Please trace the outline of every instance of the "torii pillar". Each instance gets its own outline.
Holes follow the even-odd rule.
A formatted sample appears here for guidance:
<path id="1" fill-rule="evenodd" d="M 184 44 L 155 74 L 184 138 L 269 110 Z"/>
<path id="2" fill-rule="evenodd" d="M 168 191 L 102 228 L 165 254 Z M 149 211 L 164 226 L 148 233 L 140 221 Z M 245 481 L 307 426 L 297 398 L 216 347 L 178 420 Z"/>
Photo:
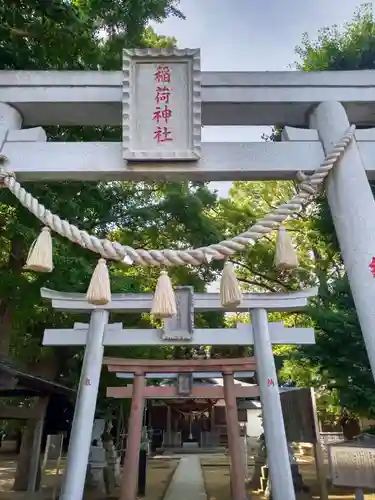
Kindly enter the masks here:
<path id="1" fill-rule="evenodd" d="M 374 379 L 375 375 L 375 280 L 369 267 L 375 254 L 375 200 L 367 176 L 361 152 L 354 136 L 338 163 L 329 174 L 326 181 L 327 198 L 341 251 L 345 269 L 348 275 L 350 286 Z M 335 144 L 348 131 L 350 124 L 343 104 L 336 101 L 327 101 L 319 104 L 312 111 L 310 115 L 310 130 L 291 127 L 287 127 L 282 139 L 298 143 L 313 139 L 320 141 L 326 154 L 330 152 Z M 370 142 L 374 140 L 375 128 L 360 131 Z M 316 138 L 311 132 L 317 132 Z"/>
<path id="2" fill-rule="evenodd" d="M 228 443 L 231 461 L 231 492 L 234 500 L 246 500 L 247 496 L 245 487 L 246 467 L 243 454 L 239 444 L 240 437 L 238 417 L 237 402 L 235 392 L 234 376 L 233 372 L 224 371 L 223 375 L 224 393 Z"/>
<path id="3" fill-rule="evenodd" d="M 375 200 L 372 192 L 355 138 L 354 137 L 338 164 L 329 175 L 327 181 L 327 196 L 346 271 L 348 275 L 351 290 L 374 378 L 375 378 L 375 281 L 369 268 L 372 259 L 375 255 Z M 310 127 L 317 130 L 325 152 L 329 152 L 335 142 L 343 136 L 350 126 L 346 112 L 342 104 L 338 102 L 322 102 L 313 112 L 310 119 Z"/>
<path id="4" fill-rule="evenodd" d="M 134 373 L 133 392 L 129 421 L 127 439 L 125 459 L 122 474 L 120 493 L 120 500 L 131 500 L 135 499 L 137 495 L 138 475 L 138 463 L 140 450 L 144 403 L 144 394 L 145 376 L 143 372 L 138 370 Z"/>
<path id="5" fill-rule="evenodd" d="M 256 367 L 254 358 L 243 358 L 191 360 L 141 360 L 114 358 L 105 358 L 104 362 L 110 372 L 116 372 L 117 376 L 125 374 L 134 374 L 134 384 L 132 390 L 132 417 L 134 406 L 136 411 L 143 403 L 140 389 L 135 386 L 138 374 L 145 374 L 151 378 L 174 375 L 178 378 L 178 373 L 190 373 L 194 378 L 194 371 L 204 377 L 209 377 L 217 372 L 224 377 L 224 389 L 220 387 L 193 387 L 181 392 L 177 387 L 160 387 L 150 386 L 143 388 L 145 396 L 152 399 L 181 397 L 185 398 L 225 399 L 226 409 L 228 439 L 231 464 L 231 482 L 233 496 L 232 500 L 247 500 L 245 481 L 246 473 L 244 455 L 239 444 L 240 436 L 236 397 L 257 397 L 259 393 L 257 388 L 239 387 L 234 384 L 234 373 L 247 373 Z M 132 442 L 128 442 L 124 467 L 120 500 L 136 500 L 136 483 L 138 464 L 139 443 L 141 436 L 141 428 L 139 423 L 142 419 L 140 413 L 135 419 L 131 418 L 129 422 L 128 435 L 132 437 Z M 107 396 L 116 398 L 129 397 L 131 393 L 128 387 L 112 387 L 107 389 Z"/>
<path id="6" fill-rule="evenodd" d="M 101 366 L 104 350 L 103 339 L 104 331 L 108 321 L 109 314 L 107 310 L 92 310 L 88 334 L 88 341 L 86 345 L 76 402 L 69 445 L 66 469 L 62 491 L 60 497 L 61 500 L 71 500 L 75 498 L 79 500 L 83 497 L 87 466 L 90 448 L 93 424 L 95 413 L 100 380 Z"/>
<path id="7" fill-rule="evenodd" d="M 290 293 L 278 293 L 268 294 L 274 301 L 259 300 L 257 307 L 249 308 L 254 338 L 254 345 L 257 368 L 257 379 L 259 386 L 262 407 L 263 423 L 267 452 L 273 500 L 295 500 L 295 494 L 288 449 L 276 370 L 272 348 L 268 318 L 268 311 L 295 311 L 306 307 L 308 298 L 317 294 L 317 289 L 313 290 Z"/>

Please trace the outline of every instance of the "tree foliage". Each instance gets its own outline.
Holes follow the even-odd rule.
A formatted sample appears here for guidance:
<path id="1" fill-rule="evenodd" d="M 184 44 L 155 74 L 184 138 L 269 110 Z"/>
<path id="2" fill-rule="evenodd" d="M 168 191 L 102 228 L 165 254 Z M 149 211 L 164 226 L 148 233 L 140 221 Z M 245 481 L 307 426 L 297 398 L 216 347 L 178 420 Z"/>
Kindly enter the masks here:
<path id="1" fill-rule="evenodd" d="M 21 70 L 80 70 L 95 69 L 116 70 L 121 69 L 121 52 L 124 47 L 141 46 L 174 46 L 175 40 L 169 37 L 159 37 L 148 25 L 149 21 L 160 21 L 169 15 L 182 16 L 174 0 L 116 0 L 110 1 L 88 0 L 83 2 L 47 1 L 32 0 L 25 2 L 6 2 L 0 6 L 0 69 Z M 202 246 L 218 240 L 219 234 L 209 215 L 216 198 L 203 183 L 165 183 L 153 184 L 122 182 L 103 183 L 75 182 L 43 183 L 29 183 L 25 187 L 52 211 L 83 229 L 100 237 L 115 238 L 122 243 L 142 248 L 158 248 L 180 246 Z M 40 287 L 44 286 L 64 291 L 85 292 L 98 257 L 61 238 L 54 237 L 55 270 L 50 275 L 39 275 L 25 271 L 23 267 L 30 245 L 40 232 L 39 222 L 5 190 L 0 191 L 0 355 L 14 358 L 40 372 L 53 360 L 54 373 L 47 373 L 52 378 L 58 377 L 67 382 L 76 382 L 81 357 L 69 349 L 42 349 L 40 344 L 45 327 L 72 327 L 74 321 L 88 319 L 55 312 L 40 300 Z M 151 291 L 154 287 L 158 270 L 124 266 L 110 265 L 112 291 Z M 67 141 L 121 141 L 121 129 L 114 127 L 49 127 L 47 131 L 49 139 Z M 207 267 L 203 266 L 197 269 L 181 268 L 171 269 L 171 275 L 177 284 L 191 284 L 198 290 L 202 290 L 206 281 L 210 281 L 215 274 Z M 171 355 L 159 349 L 150 350 L 128 349 L 123 355 L 151 356 Z M 148 317 L 126 316 L 127 326 L 147 325 L 149 321 Z"/>
<path id="2" fill-rule="evenodd" d="M 318 255 L 320 293 L 318 299 L 309 312 L 317 332 L 317 344 L 307 349 L 300 349 L 296 355 L 295 366 L 310 366 L 318 372 L 320 384 L 331 390 L 332 397 L 339 401 L 341 406 L 355 413 L 370 416 L 375 416 L 374 380 L 371 372 L 363 339 L 345 270 L 339 254 L 339 249 L 327 201 L 323 198 L 318 205 L 317 215 L 312 222 L 319 233 L 326 248 L 330 248 L 331 256 Z M 336 70 L 358 70 L 375 69 L 375 26 L 371 5 L 366 5 L 357 11 L 352 21 L 341 30 L 335 26 L 321 30 L 317 41 L 313 42 L 305 34 L 301 47 L 297 48 L 297 53 L 301 58 L 297 68 L 307 71 Z M 293 369 L 289 375 L 293 377 Z M 371 183 L 373 191 L 375 186 Z"/>
<path id="3" fill-rule="evenodd" d="M 320 30 L 316 40 L 311 40 L 306 32 L 303 36 L 302 44 L 296 48 L 296 53 L 299 57 L 299 61 L 296 64 L 297 69 L 305 71 L 359 70 L 374 69 L 375 62 L 374 58 L 375 48 L 375 28 L 372 9 L 372 4 L 364 4 L 355 14 L 351 22 L 345 24 L 344 29 L 337 26 L 327 27 Z"/>
<path id="4" fill-rule="evenodd" d="M 150 21 L 161 21 L 171 14 L 183 18 L 176 0 L 79 0 L 71 2 L 63 0 L 10 0 L 0 5 L 0 70 L 120 70 L 123 47 L 170 47 L 176 44 L 175 38 L 158 36 L 149 26 Z M 78 379 L 82 354 L 75 349 L 42 348 L 41 341 L 45 327 L 72 327 L 75 321 L 87 321 L 87 317 L 54 312 L 49 305 L 42 302 L 40 296 L 40 286 L 66 291 L 85 292 L 98 257 L 59 237 L 54 237 L 54 251 L 55 269 L 51 274 L 37 275 L 23 269 L 29 247 L 41 230 L 38 221 L 5 190 L 0 190 L 0 356 L 9 356 L 35 373 L 75 386 Z M 25 187 L 53 212 L 83 229 L 100 237 L 115 238 L 122 243 L 142 248 L 182 247 L 207 245 L 219 239 L 219 233 L 209 215 L 216 198 L 203 183 L 165 183 L 153 184 L 122 182 L 103 183 L 75 182 L 43 183 L 42 179 L 37 183 L 29 183 Z M 158 270 L 119 265 L 109 265 L 113 291 L 151 291 L 155 286 Z M 74 141 L 121 141 L 120 127 L 77 127 L 47 127 L 49 140 Z M 189 284 L 202 291 L 205 283 L 213 278 L 215 271 L 203 266 L 197 269 L 181 268 L 171 270 L 171 275 L 177 284 Z M 156 347 L 150 348 L 116 349 L 116 355 L 144 357 L 168 357 L 184 353 Z M 124 318 L 120 315 L 111 319 L 123 322 L 129 327 L 145 327 L 151 323 L 148 316 L 128 315 Z M 21 487 L 28 471 L 19 467 L 15 488 Z M 203 322 L 218 322 L 218 317 L 211 314 L 196 320 Z M 108 381 L 108 374 L 103 370 L 103 389 Z"/>
<path id="5" fill-rule="evenodd" d="M 300 214 L 287 223 L 287 227 L 295 242 L 300 258 L 300 269 L 291 274 L 279 273 L 273 268 L 274 236 L 266 238 L 237 258 L 239 275 L 245 287 L 254 291 L 287 291 L 314 285 L 319 286 L 319 295 L 311 304 L 306 315 L 272 315 L 275 320 L 281 319 L 289 325 L 314 326 L 316 335 L 316 345 L 297 348 L 293 346 L 278 346 L 274 348 L 281 382 L 294 383 L 299 386 L 314 386 L 318 392 L 318 406 L 323 419 L 332 419 L 345 407 L 355 414 L 375 416 L 374 384 L 362 335 L 341 256 L 328 204 L 324 195 L 308 205 Z M 375 27 L 371 7 L 365 5 L 355 15 L 353 20 L 342 29 L 335 27 L 322 29 L 316 41 L 304 35 L 301 46 L 296 50 L 300 59 L 296 65 L 299 70 L 310 71 L 375 69 Z M 220 221 L 229 220 L 225 230 L 232 234 L 244 230 L 266 213 L 290 198 L 295 189 L 293 182 L 279 182 L 261 183 L 235 183 L 228 200 L 222 201 L 218 217 Z M 277 130 L 271 139 L 278 140 Z"/>

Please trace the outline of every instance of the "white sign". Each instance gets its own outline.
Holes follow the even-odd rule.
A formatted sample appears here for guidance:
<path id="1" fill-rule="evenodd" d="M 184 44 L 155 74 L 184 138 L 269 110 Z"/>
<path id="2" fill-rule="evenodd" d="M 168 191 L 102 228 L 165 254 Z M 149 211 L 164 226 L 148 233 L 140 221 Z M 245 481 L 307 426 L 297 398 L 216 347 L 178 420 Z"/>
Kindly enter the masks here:
<path id="1" fill-rule="evenodd" d="M 123 156 L 124 160 L 143 161 L 176 161 L 199 160 L 201 150 L 201 104 L 200 53 L 199 49 L 125 49 L 123 53 Z"/>
<path id="2" fill-rule="evenodd" d="M 375 448 L 364 445 L 355 446 L 335 445 L 331 445 L 328 450 L 332 484 L 338 486 L 375 489 Z"/>

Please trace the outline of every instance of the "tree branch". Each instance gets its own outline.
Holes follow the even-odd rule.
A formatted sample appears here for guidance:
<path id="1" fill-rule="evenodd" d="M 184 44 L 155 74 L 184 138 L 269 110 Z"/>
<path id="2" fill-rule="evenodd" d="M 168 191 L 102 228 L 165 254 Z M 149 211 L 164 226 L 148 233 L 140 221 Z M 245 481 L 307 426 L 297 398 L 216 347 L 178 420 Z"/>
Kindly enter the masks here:
<path id="1" fill-rule="evenodd" d="M 278 291 L 269 285 L 264 283 L 259 283 L 255 281 L 249 280 L 242 278 L 238 278 L 238 281 L 249 285 L 256 286 L 260 288 L 264 288 L 269 291 L 272 292 L 276 292 Z"/>
<path id="2" fill-rule="evenodd" d="M 264 280 L 272 282 L 282 287 L 287 291 L 293 291 L 293 288 L 290 287 L 277 278 L 272 278 L 257 271 L 256 271 L 252 268 L 240 262 L 232 260 L 232 263 L 241 267 L 247 270 L 251 273 L 260 278 Z"/>

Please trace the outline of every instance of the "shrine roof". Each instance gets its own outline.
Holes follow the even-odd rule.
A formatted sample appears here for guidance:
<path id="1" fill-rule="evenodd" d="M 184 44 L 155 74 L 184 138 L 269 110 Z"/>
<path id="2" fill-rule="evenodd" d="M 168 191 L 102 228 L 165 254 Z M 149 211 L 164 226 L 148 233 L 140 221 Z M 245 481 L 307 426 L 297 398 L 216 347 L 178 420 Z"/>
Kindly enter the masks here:
<path id="1" fill-rule="evenodd" d="M 58 395 L 64 396 L 70 398 L 75 398 L 76 394 L 76 391 L 65 386 L 38 376 L 27 373 L 14 366 L 13 362 L 4 360 L 0 362 L 0 397 L 31 396 Z"/>

